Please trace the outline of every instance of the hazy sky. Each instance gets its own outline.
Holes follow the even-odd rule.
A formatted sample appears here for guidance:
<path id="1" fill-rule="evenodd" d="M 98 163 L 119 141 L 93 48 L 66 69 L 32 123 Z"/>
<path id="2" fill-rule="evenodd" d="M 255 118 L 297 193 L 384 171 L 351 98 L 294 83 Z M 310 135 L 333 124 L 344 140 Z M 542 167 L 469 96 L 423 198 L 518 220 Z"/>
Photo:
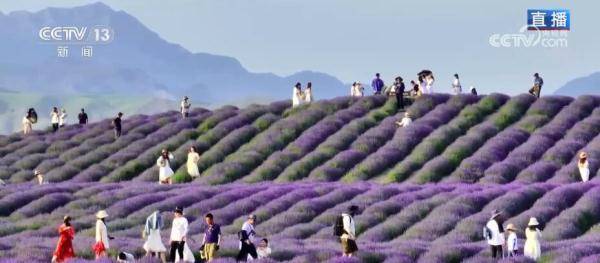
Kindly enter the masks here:
<path id="1" fill-rule="evenodd" d="M 329 73 L 348 83 L 355 80 L 369 81 L 374 72 L 381 72 L 386 81 L 398 74 L 409 80 L 422 68 L 432 69 L 436 75 L 436 87 L 438 91 L 450 91 L 451 74 L 456 72 L 461 75 L 463 86 L 475 85 L 482 92 L 497 91 L 514 94 L 529 89 L 533 72 L 540 72 L 546 81 L 545 92 L 551 92 L 569 80 L 600 70 L 600 37 L 596 15 L 600 5 L 598 1 L 504 1 L 408 1 L 374 0 L 356 1 L 346 0 L 199 0 L 164 1 L 160 0 L 104 0 L 106 4 L 117 10 L 123 10 L 134 16 L 168 41 L 177 43 L 194 52 L 204 52 L 235 57 L 248 69 L 255 72 L 273 72 L 282 76 L 306 69 Z M 568 48 L 494 48 L 488 42 L 490 35 L 497 33 L 518 33 L 519 28 L 526 24 L 526 12 L 527 8 L 566 8 L 571 10 L 571 30 L 568 34 Z M 0 1 L 0 10 L 5 13 L 16 10 L 38 11 L 48 6 L 66 7 L 98 2 L 83 0 L 29 0 L 9 1 Z"/>

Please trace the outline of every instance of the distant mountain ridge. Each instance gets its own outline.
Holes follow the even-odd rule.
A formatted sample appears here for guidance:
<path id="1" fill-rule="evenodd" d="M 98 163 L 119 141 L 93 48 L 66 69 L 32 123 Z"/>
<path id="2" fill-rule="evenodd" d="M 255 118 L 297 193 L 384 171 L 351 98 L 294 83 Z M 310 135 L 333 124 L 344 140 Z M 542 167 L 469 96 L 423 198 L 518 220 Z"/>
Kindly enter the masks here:
<path id="1" fill-rule="evenodd" d="M 0 12 L 0 34 L 4 37 L 0 43 L 0 88 L 17 91 L 25 95 L 32 93 L 49 97 L 50 101 L 23 100 L 20 106 L 9 108 L 10 116 L 0 116 L 0 122 L 10 121 L 9 129 L 0 132 L 11 132 L 18 126 L 23 110 L 28 107 L 44 107 L 51 102 L 57 102 L 57 106 L 66 105 L 71 97 L 106 95 L 122 97 L 132 97 L 131 100 L 171 100 L 175 109 L 177 101 L 184 95 L 189 95 L 196 106 L 212 107 L 232 103 L 266 102 L 275 100 L 286 99 L 291 96 L 293 84 L 299 81 L 303 83 L 311 81 L 315 88 L 314 93 L 316 98 L 328 98 L 347 93 L 343 83 L 334 77 L 323 73 L 306 71 L 283 77 L 270 73 L 255 73 L 247 71 L 236 58 L 202 53 L 192 53 L 179 45 L 166 41 L 134 17 L 123 11 L 116 11 L 100 2 L 71 8 L 47 8 L 37 12 L 16 11 L 5 14 Z M 39 30 L 46 26 L 85 26 L 89 28 L 96 25 L 104 25 L 113 28 L 115 37 L 111 43 L 103 45 L 94 45 L 92 58 L 80 57 L 80 45 L 68 45 L 70 52 L 69 58 L 57 57 L 57 44 L 43 43 L 38 37 Z M 92 108 L 95 116 L 104 117 L 111 116 L 115 113 Z M 90 105 L 85 104 L 66 110 L 73 112 Z M 167 110 L 169 108 L 158 108 L 151 112 L 145 114 Z M 39 108 L 43 113 L 49 109 Z M 198 35 L 203 32 L 190 32 Z"/>
<path id="2" fill-rule="evenodd" d="M 560 88 L 553 93 L 559 95 L 564 95 L 573 96 L 573 97 L 587 94 L 596 95 L 600 94 L 600 72 L 596 72 L 587 76 L 576 78 L 568 82 Z"/>

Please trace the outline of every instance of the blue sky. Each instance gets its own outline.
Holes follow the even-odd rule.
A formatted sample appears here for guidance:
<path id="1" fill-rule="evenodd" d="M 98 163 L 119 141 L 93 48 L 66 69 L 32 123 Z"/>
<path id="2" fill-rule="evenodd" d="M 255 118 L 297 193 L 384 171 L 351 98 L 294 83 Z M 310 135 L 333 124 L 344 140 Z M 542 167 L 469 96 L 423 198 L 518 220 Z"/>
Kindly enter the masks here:
<path id="1" fill-rule="evenodd" d="M 172 1 L 151 0 L 104 0 L 106 4 L 117 10 L 124 10 L 169 41 L 179 44 L 193 52 L 204 52 L 235 57 L 248 69 L 255 72 L 272 72 L 283 76 L 306 69 L 330 73 L 345 82 L 357 80 L 368 82 L 375 72 L 381 72 L 386 81 L 398 74 L 409 80 L 422 68 L 432 69 L 436 75 L 436 87 L 438 91 L 450 91 L 451 74 L 460 73 L 464 86 L 474 85 L 482 92 L 501 92 L 515 94 L 529 89 L 533 72 L 540 72 L 546 81 L 545 92 L 551 92 L 573 78 L 584 76 L 600 70 L 600 37 L 597 27 L 600 23 L 595 17 L 600 5 L 598 1 L 495 1 L 414 1 L 371 0 L 367 1 L 333 0 L 193 0 Z M 571 11 L 571 30 L 568 34 L 568 48 L 493 48 L 488 41 L 491 34 L 516 33 L 526 22 L 527 8 L 565 8 Z M 17 10 L 37 11 L 49 6 L 67 7 L 96 2 L 84 0 L 0 1 L 0 11 L 6 13 Z"/>

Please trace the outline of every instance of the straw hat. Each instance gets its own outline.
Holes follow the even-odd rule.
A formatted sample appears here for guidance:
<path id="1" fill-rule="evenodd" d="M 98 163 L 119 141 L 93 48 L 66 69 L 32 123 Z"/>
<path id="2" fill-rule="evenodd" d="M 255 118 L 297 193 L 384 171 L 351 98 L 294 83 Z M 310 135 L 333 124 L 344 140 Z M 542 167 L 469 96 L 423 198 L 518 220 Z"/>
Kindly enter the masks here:
<path id="1" fill-rule="evenodd" d="M 534 217 L 531 217 L 529 221 L 528 226 L 538 226 L 539 224 L 538 220 Z"/>
<path id="2" fill-rule="evenodd" d="M 97 212 L 96 216 L 98 219 L 102 219 L 108 217 L 108 215 L 106 211 L 105 210 L 101 210 Z"/>
<path id="3" fill-rule="evenodd" d="M 580 152 L 579 157 L 580 158 L 587 158 L 587 153 L 585 152 Z"/>
<path id="4" fill-rule="evenodd" d="M 506 228 L 506 230 L 508 230 L 517 231 L 517 230 L 514 225 L 515 224 L 509 223 Z"/>
<path id="5" fill-rule="evenodd" d="M 40 171 L 36 169 L 35 171 L 34 169 L 34 175 L 36 175 L 36 176 L 42 173 Z"/>

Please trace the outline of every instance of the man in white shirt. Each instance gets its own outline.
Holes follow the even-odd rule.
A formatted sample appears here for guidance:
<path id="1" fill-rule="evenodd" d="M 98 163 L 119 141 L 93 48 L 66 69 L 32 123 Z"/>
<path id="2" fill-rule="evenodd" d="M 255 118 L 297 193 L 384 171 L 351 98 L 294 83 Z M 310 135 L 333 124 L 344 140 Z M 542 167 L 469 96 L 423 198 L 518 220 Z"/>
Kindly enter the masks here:
<path id="1" fill-rule="evenodd" d="M 179 254 L 179 258 L 182 259 L 184 258 L 184 247 L 188 230 L 188 223 L 187 219 L 183 215 L 183 211 L 181 207 L 176 207 L 174 213 L 174 218 L 172 224 L 172 229 L 170 237 L 170 261 L 174 262 L 176 257 L 175 253 L 177 252 Z"/>
<path id="2" fill-rule="evenodd" d="M 497 256 L 502 257 L 503 254 L 502 247 L 505 242 L 504 233 L 502 223 L 499 219 L 500 214 L 502 213 L 497 210 L 494 210 L 490 219 L 487 223 L 484 229 L 484 237 L 486 238 L 487 242 L 491 249 L 493 258 L 496 258 Z"/>
<path id="3" fill-rule="evenodd" d="M 412 118 L 411 120 L 410 115 L 407 111 L 405 114 L 405 115 L 400 122 L 397 122 L 395 123 L 401 127 L 405 127 L 409 126 L 412 122 Z"/>
<path id="4" fill-rule="evenodd" d="M 189 116 L 189 112 L 191 105 L 190 101 L 189 103 L 189 99 L 186 95 L 181 102 L 180 108 L 180 112 L 181 112 L 183 118 L 187 118 Z"/>
<path id="5" fill-rule="evenodd" d="M 258 257 L 257 253 L 256 248 L 253 242 L 256 235 L 256 233 L 254 229 L 254 225 L 256 220 L 256 215 L 249 215 L 247 221 L 244 223 L 240 232 L 238 232 L 238 236 L 240 241 L 240 250 L 237 256 L 237 261 L 245 261 L 249 258 L 253 259 L 257 259 Z"/>
<path id="6" fill-rule="evenodd" d="M 461 94 L 462 90 L 462 88 L 459 80 L 459 76 L 458 74 L 454 74 L 454 79 L 452 84 L 453 92 L 456 95 Z"/>
<path id="7" fill-rule="evenodd" d="M 353 205 L 348 208 L 348 213 L 342 213 L 342 217 L 344 233 L 340 236 L 341 240 L 343 253 L 343 256 L 348 257 L 352 257 L 353 255 L 358 249 L 356 242 L 355 229 L 355 223 L 353 218 L 359 210 L 358 206 Z"/>

